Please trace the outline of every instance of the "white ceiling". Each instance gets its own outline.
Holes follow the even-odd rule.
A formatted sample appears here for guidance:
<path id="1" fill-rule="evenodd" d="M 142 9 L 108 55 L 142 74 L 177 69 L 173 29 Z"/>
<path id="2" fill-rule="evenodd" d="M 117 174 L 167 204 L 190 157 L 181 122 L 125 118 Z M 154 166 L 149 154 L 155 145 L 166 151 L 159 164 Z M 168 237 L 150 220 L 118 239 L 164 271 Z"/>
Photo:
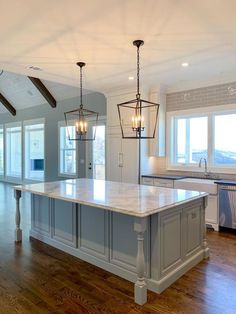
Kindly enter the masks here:
<path id="1" fill-rule="evenodd" d="M 43 104 L 47 102 L 38 90 L 28 78 L 27 76 L 22 75 L 4 71 L 0 76 L 0 91 L 3 95 L 13 106 L 17 110 L 31 107 Z M 59 101 L 79 96 L 79 91 L 78 87 L 65 85 L 55 82 L 50 81 L 42 80 L 43 83 L 55 99 Z M 4 106 L 0 105 L 0 113 L 8 112 Z M 87 90 L 83 90 L 83 95 L 91 92 Z"/>
<path id="2" fill-rule="evenodd" d="M 1 17 L 0 40 L 0 68 L 14 72 L 71 85 L 78 85 L 78 69 L 75 64 L 78 60 L 87 62 L 85 70 L 85 80 L 86 88 L 103 92 L 122 87 L 136 84 L 128 80 L 128 75 L 135 75 L 136 63 L 136 51 L 132 44 L 134 39 L 143 39 L 146 43 L 141 49 L 141 57 L 142 77 L 145 83 L 152 84 L 161 83 L 169 85 L 174 85 L 191 80 L 200 80 L 221 77 L 225 75 L 236 75 L 236 22 L 235 18 L 236 6 L 236 0 L 86 0 L 42 0 L 38 1 L 26 0 L 1 0 Z M 36 72 L 26 68 L 30 65 L 39 66 L 44 70 Z M 189 62 L 190 66 L 186 68 L 181 67 L 182 61 Z"/>

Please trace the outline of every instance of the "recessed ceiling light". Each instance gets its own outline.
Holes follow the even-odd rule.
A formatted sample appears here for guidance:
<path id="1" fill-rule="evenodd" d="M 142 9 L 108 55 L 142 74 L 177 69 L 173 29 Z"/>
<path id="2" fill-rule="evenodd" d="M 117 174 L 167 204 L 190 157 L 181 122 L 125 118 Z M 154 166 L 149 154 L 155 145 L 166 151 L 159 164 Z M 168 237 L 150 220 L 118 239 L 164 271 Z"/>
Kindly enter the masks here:
<path id="1" fill-rule="evenodd" d="M 31 70 L 39 71 L 43 71 L 43 69 L 38 66 L 31 65 L 31 66 L 26 67 Z"/>
<path id="2" fill-rule="evenodd" d="M 183 66 L 181 67 L 188 67 L 189 65 L 189 63 L 185 62 L 184 61 L 181 65 Z"/>
<path id="3" fill-rule="evenodd" d="M 128 79 L 130 80 L 134 80 L 134 77 L 133 76 L 129 76 Z"/>

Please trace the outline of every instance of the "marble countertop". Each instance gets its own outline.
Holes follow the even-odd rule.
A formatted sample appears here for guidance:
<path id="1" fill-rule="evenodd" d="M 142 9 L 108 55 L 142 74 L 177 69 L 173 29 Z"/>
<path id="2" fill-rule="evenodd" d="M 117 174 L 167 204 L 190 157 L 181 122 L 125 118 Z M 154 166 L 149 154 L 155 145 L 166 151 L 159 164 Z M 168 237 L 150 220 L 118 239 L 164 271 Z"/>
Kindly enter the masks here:
<path id="1" fill-rule="evenodd" d="M 178 175 L 164 174 L 152 174 L 148 175 L 142 175 L 142 177 L 154 178 L 167 179 L 173 180 L 177 180 L 182 179 L 187 177 L 185 176 Z"/>
<path id="2" fill-rule="evenodd" d="M 194 191 L 190 191 L 178 189 L 163 188 L 159 187 L 134 184 L 121 183 L 117 182 L 88 179 L 68 179 L 70 180 L 31 184 L 27 185 L 15 186 L 15 190 L 18 190 L 48 197 L 92 206 L 106 209 L 112 211 L 139 217 L 145 217 L 153 214 L 188 202 L 192 200 L 201 198 L 208 195 L 207 193 Z"/>

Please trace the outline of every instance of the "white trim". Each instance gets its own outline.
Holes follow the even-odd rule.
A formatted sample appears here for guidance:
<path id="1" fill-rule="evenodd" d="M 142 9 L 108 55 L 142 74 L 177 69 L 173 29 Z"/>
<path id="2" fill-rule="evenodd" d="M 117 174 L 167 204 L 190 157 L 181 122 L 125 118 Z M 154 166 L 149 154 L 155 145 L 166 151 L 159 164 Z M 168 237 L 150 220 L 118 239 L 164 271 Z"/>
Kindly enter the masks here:
<path id="1" fill-rule="evenodd" d="M 219 115 L 236 114 L 236 104 L 230 104 L 228 105 L 215 106 L 196 108 L 192 109 L 182 110 L 167 112 L 167 165 L 167 170 L 183 171 L 186 172 L 190 171 L 199 172 L 203 172 L 203 170 L 199 168 L 197 164 L 174 164 L 171 159 L 173 155 L 173 150 L 175 146 L 173 139 L 173 130 L 173 119 L 176 118 L 200 117 L 207 116 L 208 118 L 208 161 L 209 171 L 212 172 L 225 173 L 236 174 L 236 165 L 235 167 L 231 165 L 218 166 L 215 164 L 213 164 L 213 158 L 212 154 L 214 146 L 214 138 L 213 134 L 214 126 L 214 116 Z"/>
<path id="2" fill-rule="evenodd" d="M 76 162 L 76 170 L 75 174 L 65 173 L 61 172 L 61 160 L 60 156 L 61 152 L 60 143 L 60 131 L 61 127 L 66 127 L 66 125 L 65 121 L 58 121 L 57 135 L 58 139 L 57 138 L 58 142 L 58 177 L 70 178 L 74 178 L 73 179 L 78 177 L 78 154 L 79 156 L 78 148 L 78 144 L 76 140 L 75 142 L 75 146 L 76 158 L 75 156 Z M 73 121 L 68 121 L 68 125 L 74 126 Z"/>
<path id="3" fill-rule="evenodd" d="M 23 182 L 25 183 L 29 183 L 44 182 L 45 180 L 46 164 L 45 159 L 46 161 L 46 149 L 45 130 L 45 118 L 43 117 L 44 118 L 40 118 L 28 120 L 24 120 L 22 123 L 23 127 L 22 138 L 22 147 L 23 145 L 22 157 L 23 161 L 22 166 L 22 172 Z M 25 140 L 25 136 L 26 130 L 24 129 L 28 126 L 34 125 L 38 125 L 39 124 L 43 124 L 44 138 L 44 166 L 43 175 L 41 179 L 37 178 L 38 179 L 30 178 L 26 177 L 25 171 L 26 157 L 25 151 L 26 149 Z"/>

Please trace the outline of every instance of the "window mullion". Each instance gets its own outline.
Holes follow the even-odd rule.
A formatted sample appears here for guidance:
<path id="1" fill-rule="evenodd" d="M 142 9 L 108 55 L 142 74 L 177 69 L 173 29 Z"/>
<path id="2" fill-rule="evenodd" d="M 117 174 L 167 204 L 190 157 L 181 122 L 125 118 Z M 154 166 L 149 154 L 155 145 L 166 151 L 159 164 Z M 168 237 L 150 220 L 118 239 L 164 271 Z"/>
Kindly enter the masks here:
<path id="1" fill-rule="evenodd" d="M 185 152 L 186 150 L 186 163 L 189 164 L 190 162 L 190 120 L 188 117 L 186 120 L 186 146 Z"/>
<path id="2" fill-rule="evenodd" d="M 208 153 L 208 165 L 211 166 L 213 165 L 213 159 L 214 141 L 215 141 L 214 136 L 214 125 L 213 121 L 214 117 L 212 114 L 209 114 L 208 117 Z"/>

